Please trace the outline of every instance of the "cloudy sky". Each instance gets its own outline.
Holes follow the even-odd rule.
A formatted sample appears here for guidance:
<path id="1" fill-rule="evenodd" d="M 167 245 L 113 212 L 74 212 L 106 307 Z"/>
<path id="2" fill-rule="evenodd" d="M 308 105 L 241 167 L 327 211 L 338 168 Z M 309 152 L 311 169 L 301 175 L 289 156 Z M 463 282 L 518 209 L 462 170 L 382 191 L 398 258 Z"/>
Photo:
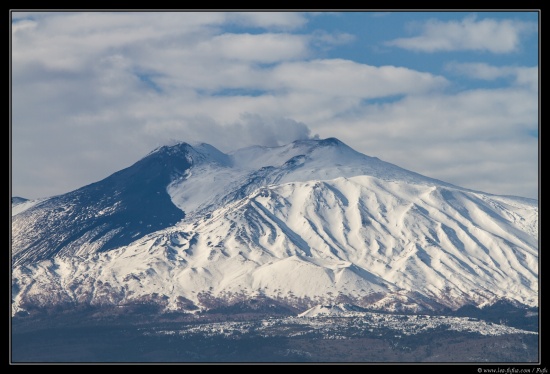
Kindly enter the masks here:
<path id="1" fill-rule="evenodd" d="M 99 180 L 135 162 L 156 147 L 176 140 L 208 142 L 225 152 L 254 144 L 274 146 L 313 136 L 336 137 L 357 150 L 414 171 L 461 186 L 492 193 L 538 198 L 538 12 L 353 12 L 335 13 L 259 12 L 228 13 L 208 12 L 74 12 L 52 13 L 12 12 L 11 34 L 12 104 L 12 195 L 35 198 L 61 194 Z"/>

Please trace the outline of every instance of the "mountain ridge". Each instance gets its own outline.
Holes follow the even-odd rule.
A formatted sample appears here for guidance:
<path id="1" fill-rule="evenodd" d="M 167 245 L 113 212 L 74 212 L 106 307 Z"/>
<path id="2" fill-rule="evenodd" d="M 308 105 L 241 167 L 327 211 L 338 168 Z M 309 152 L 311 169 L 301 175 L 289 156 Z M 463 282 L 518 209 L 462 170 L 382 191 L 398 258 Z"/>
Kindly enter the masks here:
<path id="1" fill-rule="evenodd" d="M 166 310 L 196 311 L 233 303 L 261 295 L 294 308 L 307 309 L 319 304 L 342 302 L 377 310 L 414 312 L 458 308 L 468 305 L 480 306 L 505 299 L 529 306 L 538 305 L 538 207 L 535 201 L 495 195 L 469 190 L 417 174 L 357 152 L 335 138 L 302 140 L 278 147 L 249 147 L 226 154 L 203 142 L 193 146 L 184 142 L 157 148 L 133 165 L 95 183 L 63 195 L 53 197 L 17 210 L 12 218 L 12 247 L 14 311 L 63 303 L 111 305 L 146 302 L 160 305 Z"/>

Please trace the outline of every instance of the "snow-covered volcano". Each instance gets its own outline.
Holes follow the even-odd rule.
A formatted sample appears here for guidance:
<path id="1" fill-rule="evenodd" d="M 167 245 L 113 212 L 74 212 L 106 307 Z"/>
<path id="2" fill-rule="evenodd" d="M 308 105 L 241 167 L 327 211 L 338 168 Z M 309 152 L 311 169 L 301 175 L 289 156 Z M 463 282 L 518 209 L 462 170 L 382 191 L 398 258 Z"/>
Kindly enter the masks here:
<path id="1" fill-rule="evenodd" d="M 481 306 L 503 299 L 530 306 L 538 305 L 538 201 L 529 199 L 494 195 L 466 189 L 423 176 L 357 152 L 334 138 L 321 140 L 301 140 L 279 147 L 252 147 L 225 154 L 207 144 L 190 145 L 186 143 L 158 148 L 137 163 L 103 180 L 64 195 L 38 200 L 19 201 L 12 209 L 13 310 L 64 304 L 125 305 L 136 303 L 155 303 L 167 310 L 187 310 L 206 309 L 259 298 L 303 310 L 318 304 L 346 303 L 372 309 L 408 311 L 454 309 L 469 304 Z"/>

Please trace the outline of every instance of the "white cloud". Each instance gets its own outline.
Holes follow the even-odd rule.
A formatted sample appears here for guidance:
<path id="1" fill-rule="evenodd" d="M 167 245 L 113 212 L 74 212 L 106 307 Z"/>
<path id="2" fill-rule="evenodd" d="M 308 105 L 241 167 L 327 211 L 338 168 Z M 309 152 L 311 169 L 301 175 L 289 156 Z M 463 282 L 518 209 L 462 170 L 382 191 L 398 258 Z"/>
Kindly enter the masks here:
<path id="1" fill-rule="evenodd" d="M 434 19 L 425 22 L 422 26 L 422 33 L 418 36 L 396 39 L 386 42 L 387 45 L 394 46 L 406 49 L 425 52 L 472 50 L 485 51 L 496 53 L 509 53 L 518 50 L 523 34 L 536 31 L 536 24 L 507 19 L 503 20 L 498 20 L 487 18 L 478 20 L 474 17 L 467 17 L 460 21 L 441 21 Z"/>
<path id="2" fill-rule="evenodd" d="M 290 30 L 298 28 L 304 25 L 308 21 L 303 14 L 294 12 L 235 12 L 225 14 L 229 20 L 242 25 L 266 28 L 276 28 Z"/>
<path id="3" fill-rule="evenodd" d="M 30 20 L 20 20 L 22 21 L 13 24 L 12 27 L 12 33 L 15 34 L 19 33 L 24 32 L 27 30 L 31 30 L 37 27 L 37 22 Z"/>
<path id="4" fill-rule="evenodd" d="M 517 70 L 510 66 L 500 67 L 489 65 L 485 63 L 458 63 L 450 63 L 446 65 L 447 70 L 459 73 L 473 78 L 485 80 L 494 80 L 498 78 L 505 77 L 514 74 L 515 70 Z"/>
<path id="5" fill-rule="evenodd" d="M 208 143 L 224 151 L 229 151 L 253 145 L 276 146 L 283 145 L 298 139 L 308 139 L 312 132 L 305 124 L 291 119 L 278 116 L 265 117 L 254 113 L 241 113 L 238 121 L 223 124 L 207 116 L 199 116 L 185 117 L 178 121 L 169 121 L 162 123 L 151 123 L 145 127 L 145 131 L 160 144 L 164 144 L 168 138 L 182 140 L 182 134 L 186 134 L 184 140 L 194 142 L 202 142 L 208 139 Z M 160 127 L 163 132 L 158 132 Z"/>
<path id="6" fill-rule="evenodd" d="M 307 40 L 304 36 L 287 34 L 281 34 L 265 33 L 263 34 L 223 34 L 205 41 L 199 45 L 199 49 L 206 49 L 213 57 L 264 63 L 270 63 L 293 59 L 302 58 L 306 56 L 308 52 Z"/>
<path id="7" fill-rule="evenodd" d="M 396 164 L 407 169 L 465 187 L 500 194 L 508 194 L 536 198 L 538 193 L 537 160 L 538 138 L 531 136 L 538 127 L 538 105 L 537 94 L 526 87 L 518 87 L 503 89 L 470 90 L 454 94 L 432 94 L 411 96 L 395 102 L 372 105 L 362 108 L 358 113 L 329 121 L 314 129 L 324 138 L 334 128 L 342 129 L 341 139 L 357 149 L 361 149 L 365 153 Z"/>
<path id="8" fill-rule="evenodd" d="M 325 49 L 325 50 L 335 46 L 348 44 L 356 40 L 356 37 L 352 34 L 340 32 L 336 33 L 329 33 L 323 30 L 316 30 L 311 34 L 311 39 L 312 43 L 318 47 Z"/>
<path id="9" fill-rule="evenodd" d="M 516 75 L 515 80 L 518 85 L 524 85 L 530 87 L 534 91 L 538 92 L 539 82 L 539 72 L 537 67 L 529 67 L 527 68 L 518 68 L 515 73 Z"/>
<path id="10" fill-rule="evenodd" d="M 274 76 L 275 88 L 292 89 L 301 92 L 339 96 L 362 98 L 370 98 L 416 92 L 422 92 L 441 88 L 448 83 L 444 78 L 401 67 L 389 66 L 377 67 L 340 59 L 327 59 L 325 60 L 316 60 L 305 62 L 292 62 L 281 64 L 274 69 Z"/>
<path id="11" fill-rule="evenodd" d="M 499 78 L 510 77 L 514 78 L 514 83 L 520 85 L 528 87 L 534 91 L 538 91 L 538 67 L 499 66 L 495 66 L 484 63 L 460 63 L 455 62 L 447 64 L 446 69 L 449 71 L 464 75 L 475 79 L 488 80 L 494 80 Z"/>
<path id="12" fill-rule="evenodd" d="M 500 182 L 486 191 L 536 195 L 521 181 L 507 185 L 504 175 L 517 167 L 526 182 L 532 179 L 536 138 L 525 135 L 537 129 L 537 68 L 455 64 L 451 71 L 478 79 L 508 78 L 513 82 L 507 89 L 471 90 L 455 94 L 444 93 L 450 82 L 442 76 L 398 66 L 375 66 L 343 59 L 317 59 L 318 50 L 351 42 L 353 38 L 344 33 L 289 33 L 304 25 L 306 15 L 290 13 L 259 15 L 185 13 L 78 13 L 32 14 L 32 20 L 21 17 L 13 24 L 12 87 L 13 124 L 12 128 L 13 186 L 15 193 L 27 197 L 39 197 L 66 192 L 98 180 L 133 163 L 156 146 L 166 143 L 170 138 L 208 142 L 226 151 L 251 144 L 277 145 L 318 132 L 322 137 L 337 136 L 360 151 L 428 175 L 459 184 L 465 180 L 464 172 Z M 239 32 L 238 25 L 267 29 L 260 32 Z M 471 172 L 477 162 L 483 172 Z M 371 99 L 383 101 L 373 105 Z M 231 24 L 231 33 L 224 28 Z"/>

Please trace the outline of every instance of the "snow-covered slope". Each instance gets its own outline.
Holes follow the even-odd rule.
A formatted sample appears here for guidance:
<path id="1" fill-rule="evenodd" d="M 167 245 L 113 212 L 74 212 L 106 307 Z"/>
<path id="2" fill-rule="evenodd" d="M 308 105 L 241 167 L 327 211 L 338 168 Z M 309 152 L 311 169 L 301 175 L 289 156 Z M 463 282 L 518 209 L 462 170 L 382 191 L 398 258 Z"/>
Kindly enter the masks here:
<path id="1" fill-rule="evenodd" d="M 208 211 L 232 201 L 246 196 L 262 186 L 292 182 L 304 182 L 314 180 L 329 180 L 341 177 L 349 177 L 363 175 L 373 176 L 388 181 L 398 181 L 422 184 L 458 187 L 408 171 L 374 157 L 370 157 L 355 151 L 337 139 L 330 138 L 322 140 L 300 140 L 281 147 L 268 147 L 256 146 L 238 150 L 229 154 L 226 159 L 218 156 L 207 162 L 197 164 L 186 173 L 172 182 L 168 190 L 174 204 L 191 216 Z"/>
<path id="2" fill-rule="evenodd" d="M 161 148 L 131 167 L 97 183 L 30 208 L 13 216 L 13 285 L 14 311 L 31 306 L 65 303 L 120 304 L 155 302 L 168 310 L 210 308 L 260 296 L 305 309 L 317 304 L 347 303 L 380 310 L 403 311 L 435 310 L 446 307 L 455 309 L 467 304 L 482 305 L 504 298 L 530 306 L 538 305 L 538 206 L 535 200 L 497 196 L 464 189 L 414 173 L 354 151 L 336 139 L 298 141 L 279 148 L 252 147 L 225 155 L 209 145 L 179 145 Z M 142 199 L 151 195 L 159 197 L 130 215 L 116 213 L 138 202 L 125 186 L 134 183 L 131 191 L 140 191 L 138 180 L 155 187 L 137 195 Z M 107 211 L 105 227 L 96 223 L 97 211 Z M 95 194 L 79 203 L 92 186 Z M 131 174 L 114 183 L 113 176 Z M 58 215 L 60 210 L 81 213 Z M 177 210 L 173 220 L 163 218 Z M 109 235 L 116 235 L 117 241 L 107 241 Z M 51 217 L 45 224 L 42 217 Z"/>
<path id="3" fill-rule="evenodd" d="M 354 305 L 342 303 L 337 304 L 317 305 L 299 314 L 298 313 L 298 317 L 308 317 L 312 318 L 317 317 L 348 317 L 361 316 L 365 315 L 365 310 Z"/>
<path id="4" fill-rule="evenodd" d="M 12 200 L 12 216 L 14 216 L 21 213 L 30 208 L 42 202 L 47 199 L 31 199 L 31 200 L 18 197 L 13 197 Z"/>
<path id="5" fill-rule="evenodd" d="M 56 255 L 82 255 L 106 250 L 128 244 L 142 236 L 174 224 L 184 217 L 184 213 L 173 205 L 166 191 L 166 187 L 174 177 L 182 175 L 201 155 L 185 142 L 171 147 L 160 147 L 133 165 L 102 180 L 66 194 L 43 200 L 28 201 L 12 208 L 12 256 L 14 264 L 26 264 L 50 258 Z"/>

